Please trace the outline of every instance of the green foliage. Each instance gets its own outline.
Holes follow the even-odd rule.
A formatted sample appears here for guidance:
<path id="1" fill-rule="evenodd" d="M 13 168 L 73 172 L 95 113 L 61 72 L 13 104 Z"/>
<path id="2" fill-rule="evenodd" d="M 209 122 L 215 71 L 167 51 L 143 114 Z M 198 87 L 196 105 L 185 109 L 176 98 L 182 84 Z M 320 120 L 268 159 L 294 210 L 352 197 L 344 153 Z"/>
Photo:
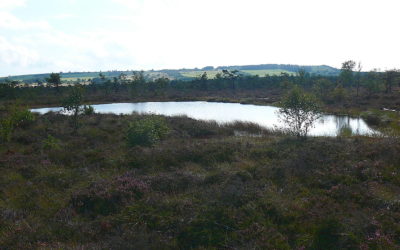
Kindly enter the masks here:
<path id="1" fill-rule="evenodd" d="M 60 141 L 54 137 L 50 135 L 48 135 L 48 137 L 44 140 L 43 141 L 43 147 L 45 150 L 60 149 Z"/>
<path id="2" fill-rule="evenodd" d="M 6 141 L 7 142 L 11 140 L 12 133 L 16 127 L 26 127 L 32 124 L 35 120 L 35 116 L 26 108 L 22 106 L 17 103 L 10 106 L 6 108 L 5 116 L 1 117 L 0 124 L 0 137 L 2 141 Z"/>
<path id="3" fill-rule="evenodd" d="M 313 244 L 311 248 L 312 249 L 327 249 L 325 250 L 334 249 L 338 249 L 338 248 L 340 241 L 340 234 L 341 226 L 339 222 L 337 220 L 333 219 L 327 219 L 323 221 L 322 221 L 315 232 Z"/>
<path id="4" fill-rule="evenodd" d="M 0 83 L 0 98 L 9 99 L 14 99 L 17 91 L 15 88 L 16 88 L 16 85 L 18 82 L 6 80 L 4 83 Z"/>
<path id="5" fill-rule="evenodd" d="M 375 70 L 369 72 L 368 73 L 363 82 L 364 82 L 364 86 L 366 89 L 368 93 L 368 96 L 370 96 L 374 93 L 376 93 L 380 91 L 381 89 L 381 85 L 379 79 L 379 73 Z"/>
<path id="6" fill-rule="evenodd" d="M 76 87 L 72 87 L 68 96 L 64 99 L 63 104 L 63 108 L 67 111 L 73 111 L 73 114 L 77 114 L 82 110 L 81 107 L 83 100 L 83 88 L 80 86 L 74 86 Z"/>
<path id="7" fill-rule="evenodd" d="M 83 114 L 86 115 L 93 115 L 95 112 L 94 108 L 92 107 L 94 106 L 88 105 L 84 105 L 83 108 Z"/>
<path id="8" fill-rule="evenodd" d="M 311 95 L 306 93 L 298 87 L 294 87 L 283 99 L 280 104 L 281 107 L 279 111 L 279 115 L 281 120 L 288 126 L 290 132 L 297 136 L 302 137 L 306 136 L 316 120 L 321 116 L 321 109 L 319 103 L 315 97 Z"/>
<path id="9" fill-rule="evenodd" d="M 314 85 L 313 86 L 313 91 L 316 95 L 319 98 L 324 101 L 327 101 L 329 96 L 329 95 L 333 89 L 334 86 L 332 82 L 325 78 L 321 78 L 323 79 L 318 79 Z"/>
<path id="10" fill-rule="evenodd" d="M 81 113 L 87 111 L 82 107 L 83 101 L 83 88 L 80 86 L 74 86 L 70 91 L 69 95 L 64 99 L 63 104 L 64 111 L 71 112 L 72 122 L 73 120 L 73 126 L 75 130 L 78 128 L 78 117 Z"/>
<path id="11" fill-rule="evenodd" d="M 130 123 L 127 132 L 127 142 L 129 146 L 151 146 L 158 142 L 166 137 L 169 132 L 169 128 L 165 121 L 162 117 L 156 116 L 148 116 L 141 119 L 135 120 Z"/>
<path id="12" fill-rule="evenodd" d="M 12 119 L 8 118 L 4 118 L 0 120 L 0 137 L 2 141 L 8 142 L 11 140 L 11 136 L 14 129 L 14 125 Z"/>
<path id="13" fill-rule="evenodd" d="M 331 95 L 332 95 L 333 100 L 338 103 L 342 102 L 346 99 L 347 95 L 346 90 L 340 83 L 333 91 Z"/>
<path id="14" fill-rule="evenodd" d="M 400 70 L 396 69 L 393 69 L 385 71 L 383 79 L 384 79 L 385 88 L 385 92 L 387 93 L 391 93 L 392 91 L 393 85 L 397 83 L 397 84 L 400 83 Z"/>
<path id="15" fill-rule="evenodd" d="M 45 79 L 48 84 L 53 86 L 55 87 L 58 92 L 59 90 L 59 86 L 61 83 L 61 77 L 59 73 L 51 73 L 49 77 Z"/>
<path id="16" fill-rule="evenodd" d="M 337 136 L 342 137 L 348 137 L 352 136 L 353 132 L 351 128 L 346 126 L 345 126 L 341 128 L 339 132 L 339 135 Z"/>
<path id="17" fill-rule="evenodd" d="M 356 65 L 356 64 L 354 61 L 350 60 L 348 61 L 343 62 L 339 78 L 340 78 L 340 82 L 345 86 L 353 86 L 354 80 L 354 75 L 353 71 Z"/>

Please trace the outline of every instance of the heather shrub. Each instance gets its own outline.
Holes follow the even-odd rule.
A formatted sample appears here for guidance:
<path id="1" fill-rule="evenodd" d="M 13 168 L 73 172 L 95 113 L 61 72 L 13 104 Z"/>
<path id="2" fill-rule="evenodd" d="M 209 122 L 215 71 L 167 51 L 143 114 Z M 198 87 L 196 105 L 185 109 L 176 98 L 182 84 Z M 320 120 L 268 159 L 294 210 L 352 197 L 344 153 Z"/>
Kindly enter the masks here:
<path id="1" fill-rule="evenodd" d="M 170 130 L 165 121 L 164 118 L 157 116 L 147 116 L 145 117 L 134 121 L 130 123 L 127 132 L 127 140 L 128 146 L 151 146 L 158 142 L 166 137 Z"/>
<path id="2" fill-rule="evenodd" d="M 186 190 L 191 187 L 196 187 L 202 180 L 201 178 L 195 175 L 192 175 L 188 173 L 174 172 L 176 173 L 161 173 L 155 176 L 148 178 L 151 186 L 152 190 L 165 193 L 175 193 L 182 192 Z"/>
<path id="3" fill-rule="evenodd" d="M 236 227 L 235 221 L 229 209 L 217 207 L 218 208 L 208 208 L 189 223 L 185 226 L 178 236 L 178 242 L 179 246 L 183 249 L 204 248 L 209 248 L 213 246 L 225 246 L 226 242 L 234 236 L 234 231 Z"/>
<path id="4" fill-rule="evenodd" d="M 94 217 L 98 215 L 107 215 L 115 213 L 121 205 L 132 200 L 139 199 L 149 190 L 148 184 L 136 178 L 131 174 L 129 173 L 110 180 L 105 180 L 94 183 L 87 188 L 80 191 L 74 194 L 71 200 L 72 205 L 78 213 Z"/>

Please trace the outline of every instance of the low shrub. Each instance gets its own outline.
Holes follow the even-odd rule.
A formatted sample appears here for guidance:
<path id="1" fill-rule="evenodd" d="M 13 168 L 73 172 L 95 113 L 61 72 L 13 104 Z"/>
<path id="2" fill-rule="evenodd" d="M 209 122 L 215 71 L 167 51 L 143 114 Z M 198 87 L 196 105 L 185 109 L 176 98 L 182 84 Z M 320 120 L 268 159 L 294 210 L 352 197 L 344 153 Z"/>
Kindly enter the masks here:
<path id="1" fill-rule="evenodd" d="M 167 120 L 173 129 L 176 137 L 181 137 L 185 138 L 189 137 L 198 138 L 209 138 L 215 136 L 229 135 L 233 135 L 233 132 L 229 128 L 221 126 L 215 121 L 205 121 L 197 120 L 190 118 L 186 116 L 176 116 L 174 117 L 168 117 Z"/>
<path id="2" fill-rule="evenodd" d="M 367 124 L 374 126 L 379 126 L 381 124 L 381 120 L 379 116 L 376 113 L 368 111 L 361 114 L 361 117 L 365 120 Z"/>
<path id="3" fill-rule="evenodd" d="M 93 115 L 95 112 L 94 108 L 92 107 L 94 106 L 88 105 L 84 105 L 83 108 L 83 114 L 86 115 Z"/>
<path id="4" fill-rule="evenodd" d="M 74 194 L 71 200 L 72 205 L 76 210 L 79 213 L 93 217 L 100 215 L 107 215 L 115 213 L 118 209 L 120 205 L 132 200 L 139 199 L 149 190 L 148 184 L 136 178 L 130 173 L 120 176 L 109 181 L 101 181 L 94 183 L 87 188 L 80 191 Z"/>
<path id="5" fill-rule="evenodd" d="M 48 137 L 44 140 L 43 141 L 43 149 L 47 150 L 56 149 L 60 149 L 60 141 L 54 137 L 50 135 L 48 135 Z"/>
<path id="6" fill-rule="evenodd" d="M 128 128 L 127 135 L 127 140 L 128 146 L 151 146 L 158 142 L 166 137 L 170 130 L 165 121 L 163 117 L 157 116 L 145 116 L 144 118 L 136 120 L 130 123 Z"/>
<path id="7" fill-rule="evenodd" d="M 15 104 L 10 106 L 6 109 L 6 113 L 5 116 L 1 118 L 0 123 L 0 139 L 7 142 L 11 140 L 11 137 L 12 133 L 16 127 L 20 127 L 25 128 L 27 127 L 34 122 L 35 118 L 35 117 L 32 112 L 28 109 L 17 104 Z"/>
<path id="8" fill-rule="evenodd" d="M 351 128 L 346 126 L 342 127 L 339 131 L 338 137 L 339 136 L 340 137 L 348 137 L 352 136 L 353 132 Z"/>

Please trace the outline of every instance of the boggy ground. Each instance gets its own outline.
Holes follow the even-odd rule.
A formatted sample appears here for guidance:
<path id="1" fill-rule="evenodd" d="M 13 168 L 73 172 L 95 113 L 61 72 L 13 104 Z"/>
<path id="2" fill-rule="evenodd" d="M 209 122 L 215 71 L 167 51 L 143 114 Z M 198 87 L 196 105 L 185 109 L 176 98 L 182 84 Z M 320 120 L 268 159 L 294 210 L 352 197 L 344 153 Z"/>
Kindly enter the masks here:
<path id="1" fill-rule="evenodd" d="M 300 140 L 262 129 L 254 125 L 241 123 L 225 126 L 193 120 L 185 117 L 165 118 L 171 130 L 168 138 L 151 147 L 128 147 L 124 136 L 129 122 L 139 116 L 95 115 L 81 117 L 80 127 L 75 134 L 66 116 L 53 114 L 38 116 L 34 124 L 15 130 L 11 142 L 0 144 L 0 245 L 2 249 L 58 248 L 113 249 L 342 249 L 398 249 L 400 245 L 400 143 L 398 139 L 357 137 L 343 138 L 311 138 Z"/>

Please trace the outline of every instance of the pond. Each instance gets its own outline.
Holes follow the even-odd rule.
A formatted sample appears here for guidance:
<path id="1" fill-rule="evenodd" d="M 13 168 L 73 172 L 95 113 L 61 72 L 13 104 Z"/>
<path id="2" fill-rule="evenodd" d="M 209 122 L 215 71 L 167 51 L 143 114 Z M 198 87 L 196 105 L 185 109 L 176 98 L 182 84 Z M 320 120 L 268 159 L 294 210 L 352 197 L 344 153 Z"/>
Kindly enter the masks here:
<path id="1" fill-rule="evenodd" d="M 96 113 L 131 114 L 132 112 L 145 113 L 150 113 L 169 116 L 185 115 L 192 118 L 200 120 L 214 120 L 221 124 L 236 121 L 252 122 L 268 128 L 285 128 L 284 124 L 280 121 L 277 112 L 279 108 L 271 106 L 261 106 L 245 104 L 233 103 L 203 102 L 154 102 L 132 103 L 119 103 L 92 105 Z M 314 128 L 311 129 L 309 135 L 318 136 L 337 136 L 343 128 L 347 128 L 351 130 L 353 134 L 364 135 L 371 135 L 377 132 L 368 126 L 362 118 L 353 118 L 346 116 L 324 115 L 316 122 Z M 37 112 L 43 114 L 50 111 L 57 112 L 63 109 L 59 107 L 54 108 L 50 108 L 32 109 L 33 112 Z"/>

